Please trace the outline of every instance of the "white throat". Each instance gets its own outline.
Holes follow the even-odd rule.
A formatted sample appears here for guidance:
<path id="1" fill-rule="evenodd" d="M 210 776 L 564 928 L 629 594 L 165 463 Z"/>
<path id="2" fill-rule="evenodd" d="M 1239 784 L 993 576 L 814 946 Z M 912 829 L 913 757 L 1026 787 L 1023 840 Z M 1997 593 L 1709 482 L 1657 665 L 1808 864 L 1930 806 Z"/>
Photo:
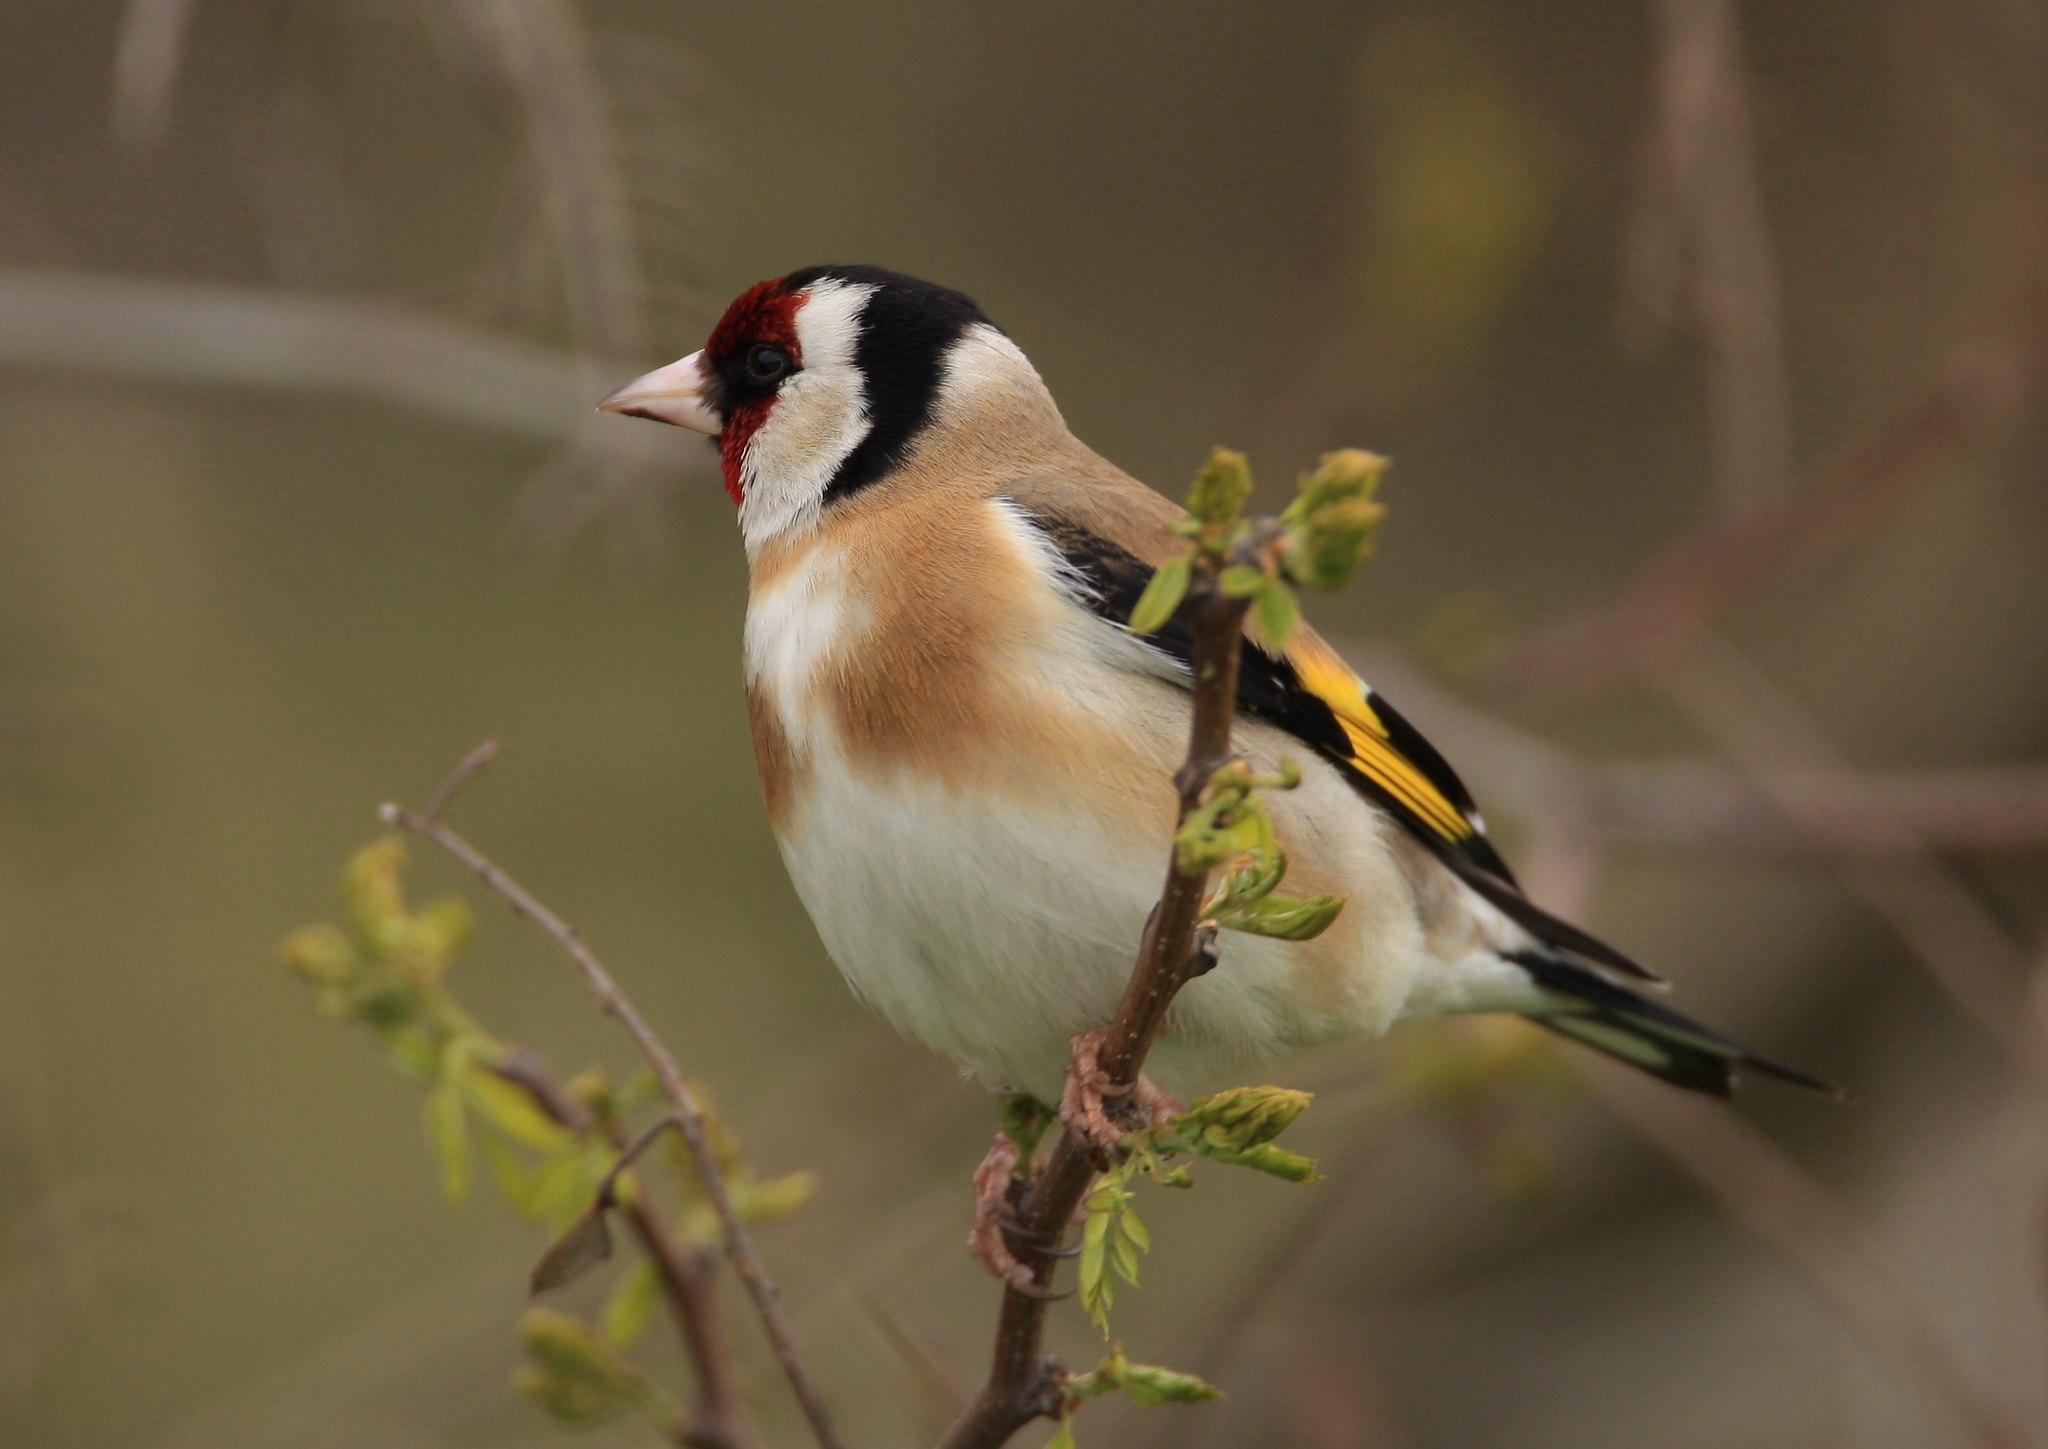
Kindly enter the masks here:
<path id="1" fill-rule="evenodd" d="M 870 284 L 851 284 L 827 279 L 812 285 L 794 319 L 803 368 L 782 386 L 768 418 L 747 443 L 741 462 L 742 500 L 738 511 L 742 534 L 750 557 L 775 538 L 807 531 L 815 524 L 825 491 L 834 475 L 871 429 L 862 375 L 855 362 L 861 311 L 876 288 Z"/>

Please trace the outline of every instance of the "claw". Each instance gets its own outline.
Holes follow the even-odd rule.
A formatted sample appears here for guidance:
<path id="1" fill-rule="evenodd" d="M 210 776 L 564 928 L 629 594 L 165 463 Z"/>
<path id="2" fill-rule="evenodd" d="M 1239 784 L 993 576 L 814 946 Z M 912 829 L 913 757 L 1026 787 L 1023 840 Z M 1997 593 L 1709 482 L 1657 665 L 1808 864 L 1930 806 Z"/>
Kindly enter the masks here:
<path id="1" fill-rule="evenodd" d="M 1022 1281 L 1006 1280 L 1007 1286 L 1012 1290 L 1024 1296 L 1048 1303 L 1060 1301 L 1073 1296 L 1075 1290 L 1057 1290 L 1039 1286 L 1028 1277 Z"/>
<path id="2" fill-rule="evenodd" d="M 1060 1118 L 1068 1129 L 1113 1158 L 1119 1151 L 1122 1138 L 1127 1131 L 1153 1125 L 1180 1111 L 1179 1103 L 1141 1073 L 1135 1084 L 1123 1085 L 1112 1082 L 1098 1060 L 1107 1032 L 1104 1028 L 1076 1034 L 1071 1040 L 1072 1051 L 1060 1107 Z M 1134 1118 L 1130 1126 L 1119 1126 L 1105 1109 L 1106 1102 L 1128 1099 L 1130 1105 L 1120 1114 Z"/>
<path id="3" fill-rule="evenodd" d="M 1015 1166 L 1021 1154 L 1006 1133 L 998 1132 L 972 1179 L 975 1196 L 975 1219 L 966 1242 L 970 1254 L 994 1276 L 1021 1292 L 1033 1286 L 1031 1269 L 1013 1253 L 1006 1238 L 1016 1226 L 1009 1200 Z"/>
<path id="4" fill-rule="evenodd" d="M 1100 1051 L 1106 1033 L 1102 1028 L 1076 1034 L 1070 1039 L 1071 1053 L 1059 1110 L 1063 1125 L 1104 1152 L 1115 1153 L 1124 1131 L 1111 1121 L 1104 1109 L 1104 1098 L 1123 1094 L 1099 1064 Z"/>

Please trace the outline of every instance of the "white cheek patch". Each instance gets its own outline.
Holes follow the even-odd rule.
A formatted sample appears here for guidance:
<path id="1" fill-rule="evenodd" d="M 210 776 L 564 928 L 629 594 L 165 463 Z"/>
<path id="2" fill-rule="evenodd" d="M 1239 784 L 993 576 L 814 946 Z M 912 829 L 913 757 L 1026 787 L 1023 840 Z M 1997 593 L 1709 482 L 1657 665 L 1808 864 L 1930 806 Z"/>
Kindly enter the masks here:
<path id="1" fill-rule="evenodd" d="M 810 286 L 794 320 L 803 368 L 782 385 L 767 419 L 748 441 L 741 459 L 742 500 L 739 515 L 743 538 L 750 553 L 783 534 L 805 531 L 815 523 L 825 491 L 838 470 L 871 430 L 862 376 L 855 362 L 862 310 L 876 289 L 872 284 L 851 284 L 827 279 Z"/>

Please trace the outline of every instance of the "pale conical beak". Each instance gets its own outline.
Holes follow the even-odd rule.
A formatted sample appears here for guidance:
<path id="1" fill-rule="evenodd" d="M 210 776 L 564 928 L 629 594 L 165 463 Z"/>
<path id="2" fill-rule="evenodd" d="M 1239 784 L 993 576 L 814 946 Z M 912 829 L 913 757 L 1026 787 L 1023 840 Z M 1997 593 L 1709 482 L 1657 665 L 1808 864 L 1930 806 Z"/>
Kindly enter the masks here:
<path id="1" fill-rule="evenodd" d="M 721 431 L 722 421 L 716 412 L 703 402 L 704 378 L 700 351 L 653 371 L 624 386 L 597 404 L 598 410 L 651 419 L 713 436 Z"/>

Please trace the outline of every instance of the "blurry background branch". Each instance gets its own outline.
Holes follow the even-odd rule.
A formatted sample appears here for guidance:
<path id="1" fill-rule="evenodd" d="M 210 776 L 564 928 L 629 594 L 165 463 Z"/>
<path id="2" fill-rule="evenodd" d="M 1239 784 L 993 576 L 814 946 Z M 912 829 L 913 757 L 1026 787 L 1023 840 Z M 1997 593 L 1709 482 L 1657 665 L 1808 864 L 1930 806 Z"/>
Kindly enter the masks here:
<path id="1" fill-rule="evenodd" d="M 757 1252 L 713 1141 L 711 1124 L 669 1050 L 580 935 L 566 922 L 438 817 L 437 811 L 495 755 L 495 745 L 489 742 L 468 754 L 432 797 L 434 809 L 421 814 L 390 803 L 379 811 L 386 822 L 426 839 L 471 871 L 495 895 L 549 938 L 580 973 L 608 1016 L 617 1021 L 649 1065 L 689 1153 L 701 1187 L 718 1222 L 726 1255 L 752 1302 L 777 1359 L 821 1449 L 842 1449 L 842 1443 L 817 1384 L 795 1341 L 776 1289 Z"/>
<path id="2" fill-rule="evenodd" d="M 514 436 L 559 441 L 572 434 L 589 405 L 589 385 L 573 358 L 557 350 L 381 301 L 285 293 L 248 287 L 100 274 L 0 270 L 0 360 L 6 364 L 200 387 L 227 387 L 363 398 Z M 629 447 L 617 428 L 592 432 L 590 448 Z"/>
<path id="3" fill-rule="evenodd" d="M 1754 1125 L 1711 1104 L 1647 1090 L 1599 1066 L 1589 1066 L 1583 1074 L 1595 1095 L 1657 1153 L 1675 1165 L 1722 1209 L 1782 1255 L 1872 1354 L 1922 1383 L 1967 1443 L 1986 1449 L 2028 1449 L 2037 1442 L 2024 1423 L 1991 1395 L 1860 1232 L 1843 1206 Z"/>
<path id="4" fill-rule="evenodd" d="M 1945 454 L 1977 442 L 1990 423 L 2008 419 L 2015 401 L 2015 365 L 2009 357 L 1959 360 L 1898 418 L 1789 500 L 1766 502 L 1681 538 L 1640 568 L 1634 585 L 1600 606 L 1539 626 L 1513 645 L 1490 670 L 1493 685 L 1507 693 L 1586 691 L 1642 671 L 1688 648 L 1728 610 L 1773 576 L 1816 564 L 1824 553 L 1868 531 L 1897 506 L 1911 487 L 1931 487 L 1930 470 Z"/>
<path id="5" fill-rule="evenodd" d="M 1702 351 L 1711 431 L 1710 461 L 1714 491 L 1723 517 L 1738 517 L 1782 502 L 1790 480 L 1790 437 L 1777 270 L 1756 166 L 1752 119 L 1735 0 L 1652 0 L 1657 62 L 1654 122 L 1642 149 L 1641 173 L 1625 249 L 1623 332 L 1639 341 L 1652 329 L 1688 327 Z"/>
<path id="6" fill-rule="evenodd" d="M 126 0 L 113 65 L 113 130 L 123 143 L 144 150 L 158 143 L 168 123 L 173 94 L 197 0 Z"/>

